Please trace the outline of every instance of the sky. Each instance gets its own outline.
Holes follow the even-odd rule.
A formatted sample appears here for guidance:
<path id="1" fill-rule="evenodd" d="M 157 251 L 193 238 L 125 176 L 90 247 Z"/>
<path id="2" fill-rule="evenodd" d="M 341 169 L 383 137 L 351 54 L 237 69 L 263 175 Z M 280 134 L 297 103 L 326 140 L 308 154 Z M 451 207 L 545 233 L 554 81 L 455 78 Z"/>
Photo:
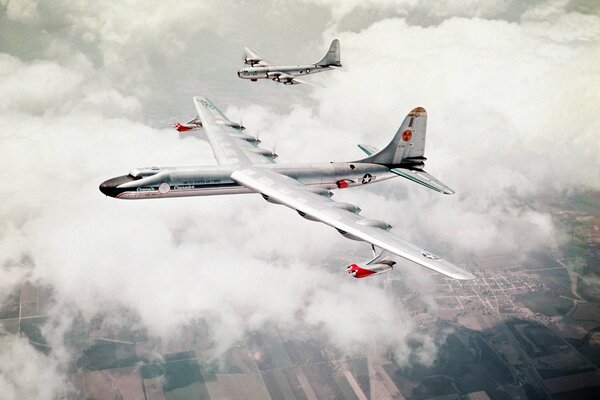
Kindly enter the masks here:
<path id="1" fill-rule="evenodd" d="M 334 199 L 359 204 L 365 216 L 390 222 L 399 236 L 436 252 L 461 265 L 471 256 L 512 252 L 517 260 L 532 251 L 552 249 L 560 244 L 561 231 L 540 203 L 579 190 L 600 189 L 600 42 L 599 5 L 593 1 L 442 1 L 435 4 L 416 0 L 354 1 L 328 0 L 283 1 L 123 2 L 0 0 L 0 169 L 5 182 L 0 189 L 0 303 L 26 281 L 52 289 L 53 301 L 43 332 L 53 349 L 47 355 L 36 351 L 23 337 L 0 335 L 0 391 L 10 398 L 50 399 L 73 390 L 67 370 L 85 345 L 67 339 L 78 323 L 103 315 L 107 325 L 136 324 L 154 337 L 171 338 L 194 321 L 205 320 L 213 346 L 208 355 L 215 358 L 250 333 L 272 328 L 288 337 L 311 337 L 328 342 L 347 353 L 393 351 L 400 362 L 434 362 L 439 334 L 420 335 L 410 314 L 383 290 L 380 279 L 352 280 L 343 272 L 348 263 L 369 259 L 369 246 L 344 239 L 330 227 L 307 222 L 285 207 L 276 207 L 253 195 L 127 202 L 104 197 L 98 190 L 99 183 L 137 167 L 215 164 L 209 145 L 197 137 L 176 134 L 168 125 L 195 116 L 192 95 L 207 96 L 233 120 L 241 121 L 285 162 L 352 161 L 362 157 L 356 143 L 384 147 L 412 108 L 422 106 L 428 111 L 427 170 L 458 193 L 448 197 L 400 179 L 336 194 Z M 242 65 L 243 46 L 252 47 L 268 60 L 289 64 L 320 60 L 333 37 L 340 40 L 343 69 L 308 77 L 322 88 L 240 80 L 235 73 Z M 430 304 L 429 273 L 413 268 L 397 272 L 415 285 L 423 301 Z"/>

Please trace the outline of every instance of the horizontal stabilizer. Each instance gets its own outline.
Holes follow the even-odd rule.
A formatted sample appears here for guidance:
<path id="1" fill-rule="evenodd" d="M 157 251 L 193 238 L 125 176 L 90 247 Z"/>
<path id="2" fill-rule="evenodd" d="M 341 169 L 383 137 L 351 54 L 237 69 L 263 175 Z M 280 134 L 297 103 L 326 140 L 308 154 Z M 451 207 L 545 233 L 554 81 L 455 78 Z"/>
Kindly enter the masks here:
<path id="1" fill-rule="evenodd" d="M 364 144 L 358 144 L 358 147 L 369 156 L 370 156 L 379 152 L 379 149 L 376 148 L 372 146 Z"/>
<path id="2" fill-rule="evenodd" d="M 323 86 L 312 83 L 306 81 L 295 77 L 295 78 L 292 79 L 292 82 L 298 84 L 303 84 L 314 87 L 323 88 Z"/>
<path id="3" fill-rule="evenodd" d="M 400 168 L 393 168 L 390 170 L 398 175 L 422 185 L 436 191 L 446 194 L 453 194 L 456 192 L 450 188 L 434 177 L 428 173 L 424 171 L 420 170 L 411 170 Z"/>

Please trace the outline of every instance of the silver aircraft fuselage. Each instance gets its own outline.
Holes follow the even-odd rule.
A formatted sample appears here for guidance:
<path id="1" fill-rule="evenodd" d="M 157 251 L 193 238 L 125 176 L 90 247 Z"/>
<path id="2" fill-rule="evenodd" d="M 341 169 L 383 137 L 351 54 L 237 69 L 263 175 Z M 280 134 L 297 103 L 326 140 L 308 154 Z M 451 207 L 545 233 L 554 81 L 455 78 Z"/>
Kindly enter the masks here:
<path id="1" fill-rule="evenodd" d="M 121 199 L 142 199 L 251 193 L 252 191 L 234 181 L 230 176 L 234 171 L 239 170 L 242 166 L 216 166 L 176 167 L 167 167 L 161 168 L 155 167 L 134 169 L 127 175 L 121 176 L 107 180 L 100 185 L 100 189 L 105 195 Z M 333 163 L 295 164 L 275 164 L 253 165 L 257 167 L 271 169 L 279 173 L 296 179 L 313 190 L 327 194 L 327 190 L 351 187 L 382 181 L 399 176 L 383 165 L 366 163 Z"/>
<path id="2" fill-rule="evenodd" d="M 307 65 L 283 66 L 275 66 L 271 65 L 265 66 L 256 66 L 243 68 L 238 71 L 238 75 L 240 78 L 253 80 L 262 79 L 277 79 L 277 76 L 282 73 L 295 76 L 302 76 L 325 71 L 331 70 L 334 68 L 327 66 L 321 66 L 313 64 L 305 64 Z"/>

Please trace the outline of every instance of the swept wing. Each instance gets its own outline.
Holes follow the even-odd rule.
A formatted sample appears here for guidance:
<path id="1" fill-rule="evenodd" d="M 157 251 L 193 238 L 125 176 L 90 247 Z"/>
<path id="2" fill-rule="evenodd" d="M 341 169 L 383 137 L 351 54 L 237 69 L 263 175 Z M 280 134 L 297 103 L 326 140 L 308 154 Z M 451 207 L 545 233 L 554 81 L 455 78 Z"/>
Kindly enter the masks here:
<path id="1" fill-rule="evenodd" d="M 194 97 L 193 99 L 200 119 L 205 130 L 215 158 L 220 165 L 243 165 L 273 163 L 276 156 L 273 152 L 258 147 L 256 139 L 233 126 L 234 124 L 219 110 L 207 99 L 203 97 Z"/>
<path id="2" fill-rule="evenodd" d="M 389 227 L 380 221 L 366 219 L 356 213 L 342 207 L 330 198 L 310 191 L 301 183 L 294 179 L 263 168 L 257 168 L 249 166 L 236 171 L 231 176 L 235 182 L 267 197 L 272 201 L 283 204 L 312 219 L 322 222 L 335 228 L 341 233 L 352 238 L 363 240 L 397 255 L 409 261 L 455 279 L 470 279 L 474 278 L 472 274 L 442 259 L 403 240 L 389 231 Z"/>

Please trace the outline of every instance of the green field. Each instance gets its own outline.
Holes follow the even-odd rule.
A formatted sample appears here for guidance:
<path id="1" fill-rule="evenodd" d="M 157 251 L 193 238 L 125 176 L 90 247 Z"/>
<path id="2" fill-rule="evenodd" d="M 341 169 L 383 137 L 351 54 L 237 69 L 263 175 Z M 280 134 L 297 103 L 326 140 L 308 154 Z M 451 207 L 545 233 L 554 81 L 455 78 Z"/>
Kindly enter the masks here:
<path id="1" fill-rule="evenodd" d="M 0 319 L 13 318 L 17 318 L 19 315 L 19 311 L 20 291 L 16 290 L 14 292 L 4 298 L 4 301 L 0 305 Z"/>
<path id="2" fill-rule="evenodd" d="M 77 364 L 89 370 L 99 370 L 130 366 L 134 365 L 138 360 L 135 352 L 135 348 L 133 344 L 116 342 L 105 340 L 97 340 L 93 345 L 84 351 Z"/>
<path id="3" fill-rule="evenodd" d="M 546 291 L 554 292 L 556 297 L 562 295 L 567 297 L 572 296 L 571 287 L 571 281 L 567 269 L 559 266 L 558 268 L 546 269 L 535 271 L 535 275 L 537 275 L 547 289 Z"/>
<path id="4" fill-rule="evenodd" d="M 575 193 L 569 197 L 568 201 L 568 205 L 574 208 L 575 210 L 580 211 L 593 215 L 597 213 L 600 208 L 600 197 L 599 193 L 591 191 L 584 191 Z"/>
<path id="5" fill-rule="evenodd" d="M 596 278 L 592 279 L 578 278 L 577 283 L 577 290 L 580 296 L 591 303 L 600 306 L 600 279 Z"/>
<path id="6" fill-rule="evenodd" d="M 203 399 L 210 400 L 209 394 L 207 390 L 200 368 L 196 360 L 185 360 L 172 361 L 164 363 L 165 371 L 165 383 L 163 388 L 165 392 L 166 399 L 170 400 L 189 399 Z"/>
<path id="7" fill-rule="evenodd" d="M 528 293 L 520 297 L 519 300 L 525 304 L 528 308 L 534 312 L 550 316 L 560 316 L 565 314 L 573 307 L 573 301 L 569 299 L 552 294 L 551 292 L 546 291 L 544 292 L 534 292 Z"/>

